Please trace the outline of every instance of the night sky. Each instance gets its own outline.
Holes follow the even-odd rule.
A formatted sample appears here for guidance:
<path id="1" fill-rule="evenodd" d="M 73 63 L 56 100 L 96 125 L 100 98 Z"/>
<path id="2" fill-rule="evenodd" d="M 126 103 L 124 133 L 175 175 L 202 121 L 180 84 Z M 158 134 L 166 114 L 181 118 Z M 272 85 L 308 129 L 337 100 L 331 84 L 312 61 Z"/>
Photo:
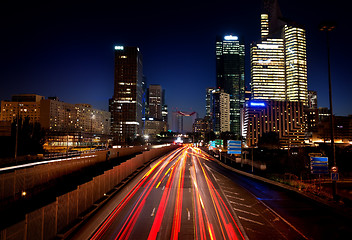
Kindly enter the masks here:
<path id="1" fill-rule="evenodd" d="M 114 45 L 138 46 L 143 54 L 144 74 L 147 79 L 147 84 L 161 84 L 166 91 L 166 103 L 169 107 L 169 112 L 177 109 L 188 112 L 197 111 L 200 117 L 205 116 L 205 88 L 215 86 L 215 35 L 233 34 L 244 38 L 246 50 L 246 85 L 250 82 L 249 44 L 260 39 L 260 23 L 261 1 L 234 1 L 113 1 L 47 1 L 40 3 L 33 1 L 2 1 L 0 9 L 1 43 L 0 100 L 10 100 L 12 94 L 33 93 L 45 96 L 57 96 L 60 100 L 71 103 L 88 103 L 99 109 L 108 110 L 108 100 L 113 95 Z M 308 89 L 318 91 L 318 107 L 329 107 L 326 41 L 325 35 L 318 28 L 320 21 L 331 20 L 337 22 L 337 27 L 331 34 L 331 64 L 334 113 L 339 116 L 352 114 L 352 84 L 350 71 L 352 51 L 350 46 L 351 34 L 347 19 L 350 13 L 344 1 L 337 0 L 333 1 L 281 0 L 279 2 L 283 16 L 306 26 L 308 71 Z"/>

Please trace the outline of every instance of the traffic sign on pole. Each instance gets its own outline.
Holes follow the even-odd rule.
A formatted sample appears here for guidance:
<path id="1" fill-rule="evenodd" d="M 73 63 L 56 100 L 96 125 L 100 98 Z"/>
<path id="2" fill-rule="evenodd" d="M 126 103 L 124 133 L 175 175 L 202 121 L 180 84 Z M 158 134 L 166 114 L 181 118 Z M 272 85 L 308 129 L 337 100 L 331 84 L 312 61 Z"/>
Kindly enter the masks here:
<path id="1" fill-rule="evenodd" d="M 314 174 L 327 174 L 329 173 L 328 166 L 328 158 L 326 157 L 310 157 L 311 169 L 311 173 Z"/>
<path id="2" fill-rule="evenodd" d="M 241 154 L 241 150 L 242 146 L 241 141 L 229 140 L 228 139 L 227 146 L 227 153 L 230 154 Z"/>

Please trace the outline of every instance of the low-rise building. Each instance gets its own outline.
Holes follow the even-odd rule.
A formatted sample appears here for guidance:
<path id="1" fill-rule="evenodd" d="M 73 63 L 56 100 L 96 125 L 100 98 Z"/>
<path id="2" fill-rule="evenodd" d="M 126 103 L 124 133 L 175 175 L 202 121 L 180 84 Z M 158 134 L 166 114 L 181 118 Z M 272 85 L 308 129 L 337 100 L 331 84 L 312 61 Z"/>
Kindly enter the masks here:
<path id="1" fill-rule="evenodd" d="M 60 101 L 56 98 L 50 98 L 46 99 L 42 96 L 34 94 L 25 94 L 21 95 L 14 95 L 11 101 L 1 101 L 1 108 L 0 121 L 12 122 L 18 117 L 23 119 L 28 117 L 31 122 L 39 122 L 46 131 L 46 142 L 43 147 L 48 151 L 67 151 L 73 148 L 91 148 L 100 145 L 107 145 L 110 139 L 110 112 L 92 108 L 90 104 L 72 104 Z"/>

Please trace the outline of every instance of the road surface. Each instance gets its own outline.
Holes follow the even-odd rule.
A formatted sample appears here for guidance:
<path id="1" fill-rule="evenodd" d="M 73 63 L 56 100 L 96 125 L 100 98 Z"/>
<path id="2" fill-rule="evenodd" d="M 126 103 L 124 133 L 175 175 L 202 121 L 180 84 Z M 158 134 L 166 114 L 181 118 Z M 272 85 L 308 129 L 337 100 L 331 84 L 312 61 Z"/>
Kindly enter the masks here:
<path id="1" fill-rule="evenodd" d="M 237 239 L 338 239 L 351 233 L 349 222 L 338 214 L 310 200 L 293 193 L 235 174 L 231 171 L 221 166 L 209 156 L 196 148 L 185 146 L 156 161 L 137 178 L 125 188 L 76 232 L 72 239 Z M 338 221 L 333 223 L 326 222 L 338 217 Z"/>

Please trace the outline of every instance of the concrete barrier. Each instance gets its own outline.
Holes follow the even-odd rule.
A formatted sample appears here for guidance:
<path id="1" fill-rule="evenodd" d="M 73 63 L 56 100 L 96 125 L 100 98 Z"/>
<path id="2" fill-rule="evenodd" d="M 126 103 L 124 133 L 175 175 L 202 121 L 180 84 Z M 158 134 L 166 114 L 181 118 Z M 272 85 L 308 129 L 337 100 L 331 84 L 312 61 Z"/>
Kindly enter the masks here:
<path id="1" fill-rule="evenodd" d="M 66 231 L 68 226 L 76 220 L 96 202 L 103 198 L 105 193 L 111 190 L 144 164 L 150 161 L 156 157 L 160 157 L 166 153 L 177 148 L 175 146 L 163 147 L 165 148 L 152 149 L 122 163 L 105 172 L 101 175 L 95 177 L 90 181 L 80 185 L 74 190 L 56 198 L 56 201 L 25 215 L 25 220 L 20 222 L 0 231 L 0 240 L 21 239 L 33 239 L 37 240 L 46 239 L 54 239 L 58 234 Z M 36 174 L 34 169 L 27 171 L 21 171 L 20 176 L 13 174 L 5 174 L 1 175 L 2 184 L 7 182 L 12 183 L 16 183 L 17 190 L 23 187 L 33 186 L 33 182 L 48 179 L 47 176 L 40 176 L 37 181 L 33 176 L 29 177 L 28 174 Z M 128 148 L 121 153 L 128 155 L 132 153 L 132 150 Z M 56 172 L 57 166 L 54 164 L 53 176 L 57 176 Z M 1 196 L 4 196 L 4 194 L 12 190 L 2 187 L 8 191 L 3 191 Z M 15 187 L 13 184 L 7 187 L 9 188 Z M 102 153 L 98 158 L 104 158 Z M 79 162 L 78 167 L 83 166 Z M 24 182 L 31 179 L 29 183 Z"/>
<path id="2" fill-rule="evenodd" d="M 0 174 L 0 203 L 5 204 L 16 200 L 20 198 L 23 191 L 27 192 L 27 194 L 36 194 L 39 189 L 43 190 L 46 186 L 50 187 L 49 182 L 64 176 L 80 170 L 80 169 L 91 166 L 101 162 L 106 161 L 108 151 L 110 155 L 109 159 L 135 154 L 144 150 L 144 146 L 137 146 L 135 147 L 112 149 L 84 154 L 80 156 L 76 156 L 68 159 L 62 159 L 62 161 L 48 163 L 27 168 L 20 169 L 10 172 Z"/>

